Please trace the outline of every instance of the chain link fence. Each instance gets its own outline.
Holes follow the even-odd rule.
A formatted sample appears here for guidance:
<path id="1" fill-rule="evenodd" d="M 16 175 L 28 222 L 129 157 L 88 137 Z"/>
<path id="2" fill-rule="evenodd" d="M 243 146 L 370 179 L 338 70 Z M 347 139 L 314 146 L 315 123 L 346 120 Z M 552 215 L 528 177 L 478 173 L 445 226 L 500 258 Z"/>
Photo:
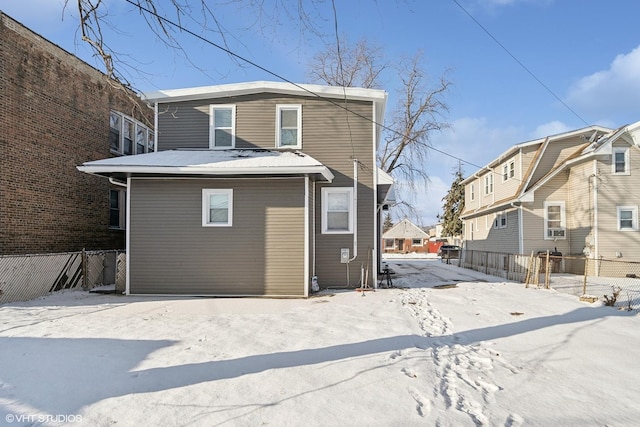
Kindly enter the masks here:
<path id="1" fill-rule="evenodd" d="M 98 286 L 113 285 L 113 292 L 123 292 L 125 287 L 126 254 L 122 251 L 114 250 L 110 251 L 87 251 L 52 254 L 14 255 L 0 256 L 0 304 L 5 303 L 30 300 L 56 291 L 80 288 L 88 291 Z"/>
<path id="2" fill-rule="evenodd" d="M 549 252 L 541 252 L 537 254 L 524 255 L 468 250 L 463 250 L 458 262 L 459 266 L 506 279 L 522 282 L 529 286 L 535 286 L 573 295 L 587 301 L 600 301 L 604 304 L 628 310 L 640 309 L 640 262 L 600 259 L 596 260 L 578 256 L 568 256 L 554 255 Z"/>

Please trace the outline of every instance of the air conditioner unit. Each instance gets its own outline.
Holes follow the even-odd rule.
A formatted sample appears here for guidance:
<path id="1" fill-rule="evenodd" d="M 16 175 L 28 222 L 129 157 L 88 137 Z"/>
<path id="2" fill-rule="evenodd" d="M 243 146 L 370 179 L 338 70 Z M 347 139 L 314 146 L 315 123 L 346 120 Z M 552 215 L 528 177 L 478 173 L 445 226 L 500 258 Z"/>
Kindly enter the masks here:
<path id="1" fill-rule="evenodd" d="M 565 237 L 565 229 L 548 229 L 547 231 L 548 237 Z"/>

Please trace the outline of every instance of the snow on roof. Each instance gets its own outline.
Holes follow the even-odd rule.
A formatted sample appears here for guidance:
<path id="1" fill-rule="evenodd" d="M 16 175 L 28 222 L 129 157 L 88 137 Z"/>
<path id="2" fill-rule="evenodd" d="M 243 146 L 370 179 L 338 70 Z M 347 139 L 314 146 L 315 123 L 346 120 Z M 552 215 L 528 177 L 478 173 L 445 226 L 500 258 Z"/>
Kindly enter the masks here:
<path id="1" fill-rule="evenodd" d="M 260 149 L 254 150 L 233 149 L 225 150 L 208 150 L 171 150 L 135 155 L 123 156 L 87 162 L 77 167 L 79 171 L 109 176 L 116 173 L 170 174 L 238 175 L 243 174 L 320 174 L 328 181 L 333 180 L 333 175 L 326 166 L 310 156 L 298 151 L 281 151 Z"/>

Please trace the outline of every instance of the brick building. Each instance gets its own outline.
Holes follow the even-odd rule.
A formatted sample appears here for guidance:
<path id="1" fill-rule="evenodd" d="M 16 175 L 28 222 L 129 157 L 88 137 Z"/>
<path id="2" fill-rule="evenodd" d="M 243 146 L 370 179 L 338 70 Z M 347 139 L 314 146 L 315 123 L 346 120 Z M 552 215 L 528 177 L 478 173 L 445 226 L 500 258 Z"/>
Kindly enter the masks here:
<path id="1" fill-rule="evenodd" d="M 104 74 L 0 12 L 0 254 L 17 254 L 124 248 L 124 189 L 106 180 L 77 171 L 76 166 L 84 162 L 117 155 L 133 154 L 153 150 L 153 133 L 149 128 L 153 115 L 152 110 L 106 78 Z"/>

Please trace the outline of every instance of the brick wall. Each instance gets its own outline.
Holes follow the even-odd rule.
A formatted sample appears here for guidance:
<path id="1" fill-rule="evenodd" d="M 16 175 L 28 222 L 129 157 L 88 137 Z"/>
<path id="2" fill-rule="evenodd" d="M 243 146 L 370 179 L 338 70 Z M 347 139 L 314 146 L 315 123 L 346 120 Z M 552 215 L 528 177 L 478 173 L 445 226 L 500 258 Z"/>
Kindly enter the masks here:
<path id="1" fill-rule="evenodd" d="M 84 162 L 111 157 L 108 139 L 110 109 L 118 110 L 146 123 L 152 123 L 152 110 L 141 104 L 136 105 L 123 89 L 109 82 L 103 74 L 0 12 L 0 254 L 40 253 L 74 251 L 84 249 L 124 249 L 124 231 L 109 230 L 109 190 L 112 186 L 107 179 L 93 176 L 77 171 L 76 166 Z"/>

